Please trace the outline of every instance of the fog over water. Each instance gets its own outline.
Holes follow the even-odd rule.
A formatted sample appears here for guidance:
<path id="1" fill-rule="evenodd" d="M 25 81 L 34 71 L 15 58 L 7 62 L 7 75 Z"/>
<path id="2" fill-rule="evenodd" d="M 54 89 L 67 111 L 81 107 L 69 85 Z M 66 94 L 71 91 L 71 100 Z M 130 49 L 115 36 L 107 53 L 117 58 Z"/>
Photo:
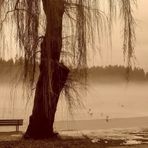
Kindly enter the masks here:
<path id="1" fill-rule="evenodd" d="M 72 129 L 85 130 L 117 128 L 124 128 L 136 126 L 136 127 L 143 126 L 147 126 L 148 118 L 136 119 L 132 119 L 132 117 L 148 117 L 148 92 L 147 94 L 148 86 L 146 83 L 130 83 L 125 82 L 121 83 L 95 83 L 97 84 L 90 83 L 88 86 L 87 92 L 83 92 L 80 90 L 81 99 L 85 107 L 78 107 L 73 110 L 72 115 L 69 112 L 67 105 L 66 105 L 64 97 L 61 97 L 59 102 L 58 107 L 56 114 L 56 121 L 63 121 L 61 122 L 56 122 L 55 126 L 57 130 L 66 130 Z M 27 100 L 27 96 L 23 95 L 22 87 L 18 86 L 16 88 L 8 83 L 6 84 L 0 84 L 0 96 L 1 100 L 0 107 L 0 119 L 11 118 L 24 119 L 24 124 L 21 130 L 25 131 L 27 127 L 29 116 L 31 113 L 33 102 L 33 98 L 30 98 L 30 100 Z M 14 127 L 8 127 L 7 129 L 4 127 L 0 127 L 0 130 L 14 130 Z M 131 118 L 129 119 L 116 119 L 113 118 Z M 78 121 L 82 119 L 82 122 Z"/>
<path id="2" fill-rule="evenodd" d="M 131 117 L 148 116 L 148 95 L 147 91 L 148 89 L 148 85 L 144 84 L 128 83 L 124 82 L 126 83 L 104 84 L 90 84 L 88 87 L 87 92 L 81 92 L 81 98 L 80 98 L 84 105 L 84 107 L 78 107 L 74 109 L 72 115 L 69 114 L 69 112 L 68 108 L 65 103 L 64 98 L 62 97 L 59 102 L 56 116 L 56 120 L 82 120 L 89 119 L 87 120 L 96 119 L 105 119 L 108 115 L 108 118 L 122 118 Z M 13 86 L 6 84 L 1 84 L 0 87 L 0 96 L 1 100 L 0 107 L 0 118 L 23 118 L 27 119 L 31 112 L 33 99 L 31 98 L 27 102 L 27 96 L 23 96 L 23 92 L 21 87 L 13 88 Z"/>

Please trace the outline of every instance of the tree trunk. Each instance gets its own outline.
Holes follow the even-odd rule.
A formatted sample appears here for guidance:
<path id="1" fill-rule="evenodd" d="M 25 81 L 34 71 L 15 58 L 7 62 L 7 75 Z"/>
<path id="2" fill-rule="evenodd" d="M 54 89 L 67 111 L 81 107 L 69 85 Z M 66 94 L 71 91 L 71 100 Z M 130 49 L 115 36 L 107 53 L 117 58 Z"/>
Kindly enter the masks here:
<path id="1" fill-rule="evenodd" d="M 26 132 L 24 136 L 26 138 L 36 138 L 34 139 L 48 138 L 54 136 L 53 125 L 55 114 L 60 93 L 67 79 L 69 71 L 69 69 L 61 63 L 59 63 L 60 56 L 62 45 L 62 22 L 64 10 L 64 7 L 63 0 L 42 0 L 43 4 L 43 8 L 46 16 L 47 21 L 46 32 L 44 39 L 41 45 L 41 56 L 40 69 L 40 73 L 36 87 L 36 89 L 33 109 L 31 117 L 30 115 L 29 125 Z"/>

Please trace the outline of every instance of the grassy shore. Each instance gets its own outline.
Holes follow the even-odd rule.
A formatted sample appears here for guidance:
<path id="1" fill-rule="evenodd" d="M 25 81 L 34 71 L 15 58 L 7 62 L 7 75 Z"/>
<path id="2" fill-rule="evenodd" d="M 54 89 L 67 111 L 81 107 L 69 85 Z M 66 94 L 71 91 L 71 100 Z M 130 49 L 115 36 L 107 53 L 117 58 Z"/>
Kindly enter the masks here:
<path id="1" fill-rule="evenodd" d="M 97 143 L 93 143 L 87 139 L 71 139 L 67 140 L 26 140 L 10 141 L 1 141 L 0 144 L 0 148 L 148 148 L 148 145 L 136 145 L 126 146 L 122 146 L 114 143 L 109 144 Z"/>
<path id="2" fill-rule="evenodd" d="M 36 140 L 26 140 L 22 138 L 22 133 L 10 132 L 6 132 L 8 133 L 0 133 L 0 148 L 148 148 L 148 145 L 144 144 L 139 145 L 123 146 L 123 145 L 125 141 L 123 140 L 117 140 L 109 139 L 111 140 L 100 139 L 99 141 L 95 142 L 94 142 L 90 139 L 86 137 L 80 138 L 72 137 L 68 136 L 60 137 L 56 139 L 52 139 Z"/>
<path id="3" fill-rule="evenodd" d="M 0 142 L 0 148 L 87 148 L 85 147 L 92 148 L 99 148 L 99 145 L 97 144 L 92 144 L 90 141 L 86 140 L 80 140 L 73 139 L 69 140 L 27 140 L 11 141 L 4 141 Z"/>
<path id="4" fill-rule="evenodd" d="M 103 148 L 107 146 L 108 145 L 113 145 L 111 146 L 119 145 L 124 142 L 122 140 L 118 140 L 114 141 L 111 140 L 107 142 L 104 140 L 102 140 L 98 142 L 93 143 L 90 139 L 86 137 L 80 138 L 78 138 L 70 136 L 62 136 L 55 139 L 51 139 L 37 140 L 28 140 L 21 138 L 23 137 L 23 133 L 9 132 L 1 132 L 0 135 L 0 148 Z"/>

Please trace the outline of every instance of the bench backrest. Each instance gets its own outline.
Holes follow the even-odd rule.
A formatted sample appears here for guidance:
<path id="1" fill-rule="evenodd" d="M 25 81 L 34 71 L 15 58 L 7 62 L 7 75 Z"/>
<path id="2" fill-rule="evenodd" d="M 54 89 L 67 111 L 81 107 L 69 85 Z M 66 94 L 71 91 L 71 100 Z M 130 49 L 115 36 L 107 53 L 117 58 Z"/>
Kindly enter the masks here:
<path id="1" fill-rule="evenodd" d="M 23 125 L 23 119 L 0 119 L 0 126 L 3 125 Z"/>

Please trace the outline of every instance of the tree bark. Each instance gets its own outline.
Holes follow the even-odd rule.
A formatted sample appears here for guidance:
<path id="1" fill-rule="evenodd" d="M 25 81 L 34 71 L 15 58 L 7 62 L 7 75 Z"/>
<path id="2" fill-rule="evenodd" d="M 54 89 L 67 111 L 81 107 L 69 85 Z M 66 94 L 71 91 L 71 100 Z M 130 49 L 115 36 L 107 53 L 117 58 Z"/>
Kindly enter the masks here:
<path id="1" fill-rule="evenodd" d="M 69 69 L 61 63 L 59 63 L 60 56 L 62 45 L 62 22 L 64 10 L 64 5 L 63 0 L 42 0 L 43 4 L 43 9 L 44 9 L 47 21 L 46 32 L 45 36 L 41 45 L 41 56 L 40 69 L 40 73 L 36 87 L 36 89 L 33 109 L 31 117 L 30 115 L 29 125 L 26 132 L 24 136 L 26 138 L 33 138 L 37 139 L 53 137 L 54 135 L 53 126 L 57 104 L 59 99 L 60 93 L 67 79 L 69 71 Z"/>

